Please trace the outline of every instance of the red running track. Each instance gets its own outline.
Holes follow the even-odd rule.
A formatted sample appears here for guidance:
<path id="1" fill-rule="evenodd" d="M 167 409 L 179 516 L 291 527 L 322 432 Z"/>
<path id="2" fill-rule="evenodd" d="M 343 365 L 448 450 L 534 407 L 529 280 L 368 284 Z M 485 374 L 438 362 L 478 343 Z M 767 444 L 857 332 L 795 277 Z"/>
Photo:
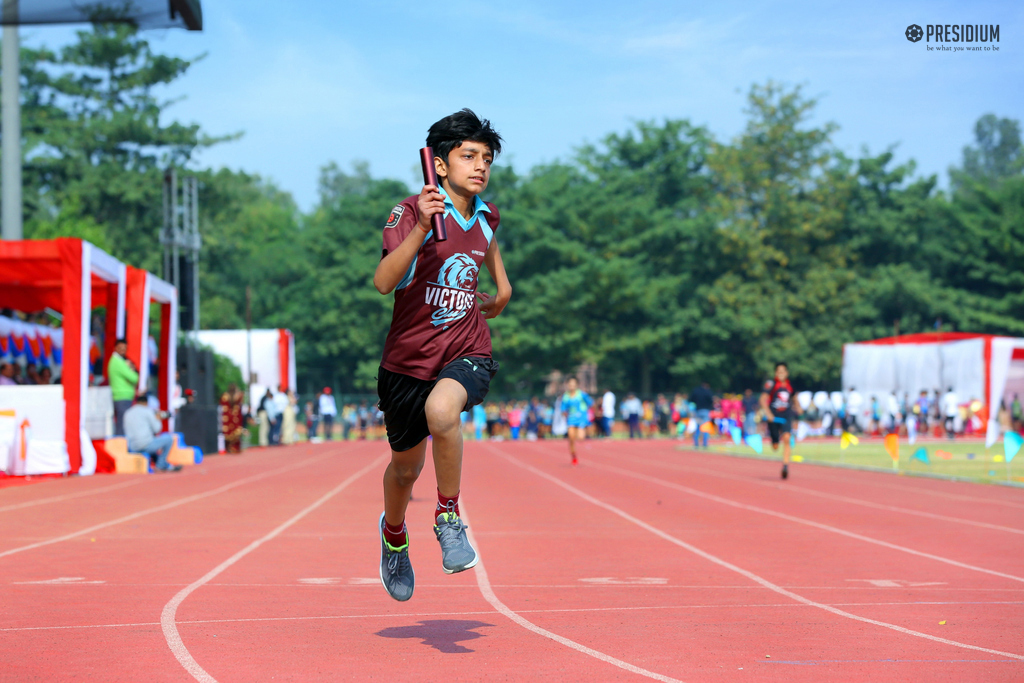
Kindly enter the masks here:
<path id="1" fill-rule="evenodd" d="M 776 680 L 1022 680 L 1024 669 L 1024 490 L 801 465 L 782 483 L 775 463 L 680 451 L 669 441 L 586 443 L 578 467 L 569 466 L 565 442 L 467 443 L 462 506 L 483 561 L 474 571 L 445 576 L 430 525 L 434 487 L 429 463 L 408 514 L 418 583 L 412 601 L 400 604 L 387 597 L 378 580 L 380 481 L 387 453 L 381 442 L 292 446 L 215 459 L 177 475 L 75 478 L 0 490 L 0 605 L 0 681 L 136 681 L 539 680 L 635 681 Z"/>

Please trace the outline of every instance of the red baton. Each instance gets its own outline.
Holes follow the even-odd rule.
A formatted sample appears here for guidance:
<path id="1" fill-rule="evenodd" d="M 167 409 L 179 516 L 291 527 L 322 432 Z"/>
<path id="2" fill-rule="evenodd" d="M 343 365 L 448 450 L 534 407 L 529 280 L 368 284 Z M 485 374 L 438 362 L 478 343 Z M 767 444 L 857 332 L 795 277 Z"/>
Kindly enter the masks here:
<path id="1" fill-rule="evenodd" d="M 420 149 L 420 157 L 423 174 L 424 184 L 434 186 L 440 188 L 434 162 L 434 154 L 431 147 L 425 147 Z M 434 237 L 435 241 L 442 242 L 447 240 L 447 234 L 444 222 L 444 212 L 431 215 Z"/>

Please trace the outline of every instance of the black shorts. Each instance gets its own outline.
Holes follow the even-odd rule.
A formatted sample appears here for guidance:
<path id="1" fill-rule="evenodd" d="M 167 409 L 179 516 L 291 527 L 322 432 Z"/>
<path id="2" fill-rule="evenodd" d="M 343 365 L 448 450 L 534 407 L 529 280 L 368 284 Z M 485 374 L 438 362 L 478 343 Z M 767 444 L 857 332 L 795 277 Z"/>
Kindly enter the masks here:
<path id="1" fill-rule="evenodd" d="M 783 414 L 776 415 L 776 419 L 768 422 L 769 434 L 773 445 L 777 445 L 780 443 L 781 435 L 791 433 L 791 416 Z M 782 420 L 781 422 L 776 420 Z"/>
<path id="2" fill-rule="evenodd" d="M 499 369 L 499 364 L 491 358 L 481 357 L 464 357 L 451 362 L 443 368 L 435 380 L 424 380 L 393 372 L 380 367 L 378 377 L 379 408 L 384 414 L 384 421 L 390 445 L 393 451 L 402 452 L 411 449 L 430 434 L 425 414 L 425 404 L 437 381 L 443 378 L 455 379 L 467 390 L 467 401 L 463 411 L 483 402 L 488 392 L 490 381 Z"/>

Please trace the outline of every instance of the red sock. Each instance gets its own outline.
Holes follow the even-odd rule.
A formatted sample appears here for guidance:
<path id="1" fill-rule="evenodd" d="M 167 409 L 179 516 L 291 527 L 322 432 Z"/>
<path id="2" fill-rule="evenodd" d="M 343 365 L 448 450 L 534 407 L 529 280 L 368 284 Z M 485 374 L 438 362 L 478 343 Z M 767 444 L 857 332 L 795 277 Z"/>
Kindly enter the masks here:
<path id="1" fill-rule="evenodd" d="M 399 548 L 407 544 L 407 533 L 404 521 L 396 528 L 392 527 L 385 519 L 383 534 L 385 539 L 392 547 Z"/>
<path id="2" fill-rule="evenodd" d="M 447 511 L 449 502 L 454 503 L 454 512 L 459 516 L 459 507 L 458 503 L 459 499 L 459 492 L 453 497 L 447 497 L 442 495 L 438 489 L 438 501 L 435 513 L 435 519 L 440 514 Z"/>

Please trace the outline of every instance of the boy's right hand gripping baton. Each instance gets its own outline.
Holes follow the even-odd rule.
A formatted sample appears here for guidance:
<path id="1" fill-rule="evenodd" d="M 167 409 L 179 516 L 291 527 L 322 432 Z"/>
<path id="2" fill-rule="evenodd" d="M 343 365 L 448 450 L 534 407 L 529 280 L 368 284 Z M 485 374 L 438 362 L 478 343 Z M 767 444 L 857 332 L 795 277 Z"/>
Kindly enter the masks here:
<path id="1" fill-rule="evenodd" d="M 420 149 L 420 157 L 424 182 L 425 185 L 432 185 L 439 188 L 440 186 L 434 164 L 434 154 L 431 147 L 425 147 Z M 431 216 L 434 236 L 435 241 L 442 242 L 447 240 L 447 235 L 444 223 L 444 216 L 442 212 Z"/>

